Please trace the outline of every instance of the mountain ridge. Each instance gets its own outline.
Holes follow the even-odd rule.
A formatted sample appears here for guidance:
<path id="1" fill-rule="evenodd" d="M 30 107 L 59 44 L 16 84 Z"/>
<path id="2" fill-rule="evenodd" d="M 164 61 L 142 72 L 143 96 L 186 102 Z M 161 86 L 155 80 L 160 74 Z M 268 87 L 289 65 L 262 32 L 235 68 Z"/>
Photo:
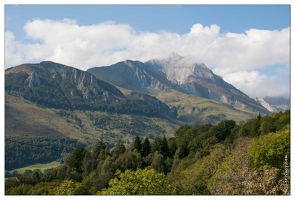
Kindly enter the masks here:
<path id="1" fill-rule="evenodd" d="M 244 109 L 249 109 L 254 112 L 269 114 L 270 112 L 253 99 L 222 79 L 220 76 L 216 75 L 208 68 L 203 64 L 197 63 L 194 58 L 180 56 L 175 53 L 171 53 L 167 58 L 157 59 L 153 59 L 143 63 L 139 61 L 124 61 L 108 66 L 90 68 L 87 71 L 93 74 L 97 77 L 109 82 L 117 86 L 138 91 L 144 92 L 151 95 L 158 92 L 169 92 L 169 90 L 173 89 L 189 95 L 193 95 L 222 102 L 230 105 Z"/>
<path id="2" fill-rule="evenodd" d="M 75 145 L 81 144 L 92 147 L 97 145 L 99 140 L 103 139 L 111 149 L 118 141 L 130 146 L 135 135 L 154 139 L 158 136 L 171 136 L 178 126 L 185 124 L 216 124 L 223 120 L 232 119 L 238 122 L 248 119 L 259 114 L 250 110 L 240 109 L 224 103 L 196 96 L 188 93 L 180 85 L 171 83 L 167 78 L 162 76 L 161 71 L 155 72 L 147 68 L 145 64 L 138 61 L 124 61 L 117 65 L 118 71 L 107 71 L 112 79 L 124 84 L 128 81 L 126 86 L 133 86 L 128 89 L 116 85 L 109 81 L 98 78 L 94 74 L 61 64 L 49 61 L 33 64 L 22 64 L 9 69 L 5 70 L 5 139 L 10 143 L 8 151 L 13 152 L 21 140 L 35 144 L 46 142 L 47 145 L 55 144 L 67 152 Z M 61 154 L 48 155 L 33 148 L 28 144 L 19 149 L 22 153 L 17 159 L 29 158 L 37 163 L 51 161 Z M 31 158 L 31 151 L 36 152 L 37 157 Z M 62 145 L 62 141 L 67 141 L 67 145 Z M 51 137 L 53 141 L 46 141 Z M 125 73 L 125 77 L 119 76 Z M 143 83 L 137 87 L 137 83 Z M 120 67 L 125 66 L 126 70 Z"/>
<path id="3" fill-rule="evenodd" d="M 99 74 L 104 76 L 100 78 L 88 72 L 94 69 L 86 71 L 79 70 L 73 67 L 49 61 L 44 61 L 37 64 L 24 64 L 5 70 L 6 78 L 5 89 L 8 94 L 14 95 L 18 95 L 41 106 L 50 107 L 57 109 L 76 110 L 89 110 L 116 113 L 126 113 L 159 116 L 169 120 L 174 119 L 182 121 L 182 123 L 217 123 L 224 119 L 229 119 L 233 118 L 243 120 L 258 114 L 258 112 L 241 108 L 214 103 L 214 101 L 191 94 L 179 85 L 171 82 L 165 77 L 163 77 L 163 72 L 153 70 L 143 62 L 127 60 L 115 64 L 110 67 L 99 68 L 107 70 Z M 128 92 L 122 93 L 124 87 Z M 202 66 L 207 72 L 206 66 Z M 183 59 L 183 56 L 176 59 Z M 110 71 L 111 67 L 114 70 Z"/>

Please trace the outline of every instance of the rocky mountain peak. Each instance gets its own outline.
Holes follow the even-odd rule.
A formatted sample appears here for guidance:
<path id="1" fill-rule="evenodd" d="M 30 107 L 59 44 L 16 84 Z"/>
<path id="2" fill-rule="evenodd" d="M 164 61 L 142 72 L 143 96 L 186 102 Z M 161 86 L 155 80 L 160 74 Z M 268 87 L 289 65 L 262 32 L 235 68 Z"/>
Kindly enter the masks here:
<path id="1" fill-rule="evenodd" d="M 174 61 L 178 61 L 184 58 L 185 57 L 181 56 L 175 52 L 171 51 L 173 52 L 170 52 L 169 57 L 168 55 L 169 60 Z"/>
<path id="2" fill-rule="evenodd" d="M 167 79 L 172 82 L 178 84 L 183 84 L 189 81 L 192 76 L 196 78 L 202 78 L 209 79 L 213 80 L 213 72 L 209 69 L 202 63 L 197 62 L 196 58 L 192 57 L 184 57 L 174 52 L 171 52 L 168 57 L 157 59 L 149 60 L 151 61 L 146 62 L 150 67 L 153 71 L 159 71 L 165 74 Z"/>

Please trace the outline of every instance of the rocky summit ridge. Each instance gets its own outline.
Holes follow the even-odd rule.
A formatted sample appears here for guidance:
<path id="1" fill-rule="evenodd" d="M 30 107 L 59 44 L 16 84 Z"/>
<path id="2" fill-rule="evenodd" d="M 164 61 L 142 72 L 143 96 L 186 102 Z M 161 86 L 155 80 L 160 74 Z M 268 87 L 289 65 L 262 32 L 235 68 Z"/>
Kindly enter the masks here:
<path id="1" fill-rule="evenodd" d="M 170 89 L 174 89 L 183 93 L 217 101 L 236 107 L 266 114 L 269 114 L 269 111 L 253 99 L 241 91 L 237 89 L 232 85 L 226 82 L 219 76 L 214 73 L 202 63 L 198 62 L 195 57 L 187 57 L 181 56 L 174 52 L 171 52 L 168 56 L 156 59 L 152 59 L 146 62 L 134 61 L 129 60 L 117 63 L 113 65 L 100 67 L 96 67 L 86 70 L 97 77 L 109 82 L 117 86 L 128 89 L 137 90 L 151 94 L 155 92 L 164 92 Z"/>

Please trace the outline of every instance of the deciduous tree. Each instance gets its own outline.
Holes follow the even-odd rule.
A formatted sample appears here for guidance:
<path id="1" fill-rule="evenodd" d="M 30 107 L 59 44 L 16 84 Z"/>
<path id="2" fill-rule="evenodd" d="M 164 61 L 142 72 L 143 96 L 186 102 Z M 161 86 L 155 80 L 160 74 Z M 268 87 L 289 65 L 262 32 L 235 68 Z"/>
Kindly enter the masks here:
<path id="1" fill-rule="evenodd" d="M 139 169 L 135 171 L 127 170 L 123 173 L 120 171 L 117 172 L 115 178 L 111 179 L 109 183 L 110 187 L 99 192 L 96 194 L 103 195 L 158 195 L 173 194 L 169 184 L 167 184 L 164 173 L 157 173 L 154 169 Z"/>

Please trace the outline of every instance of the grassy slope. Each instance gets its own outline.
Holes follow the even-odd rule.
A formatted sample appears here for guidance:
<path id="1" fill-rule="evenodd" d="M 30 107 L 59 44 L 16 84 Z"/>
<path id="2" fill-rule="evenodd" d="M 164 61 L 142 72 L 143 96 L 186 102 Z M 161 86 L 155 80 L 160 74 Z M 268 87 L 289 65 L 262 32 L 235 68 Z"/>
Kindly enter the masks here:
<path id="1" fill-rule="evenodd" d="M 39 107 L 35 104 L 21 98 L 5 94 L 5 104 L 6 108 L 5 113 L 5 135 L 35 135 L 54 134 L 61 135 L 76 139 L 81 139 L 81 131 L 79 127 L 71 123 L 67 123 L 67 121 L 59 116 L 55 113 L 56 109 L 51 109 L 43 108 Z"/>
<path id="2" fill-rule="evenodd" d="M 6 108 L 5 113 L 5 136 L 14 135 L 36 135 L 52 134 L 59 135 L 75 139 L 77 139 L 90 145 L 96 144 L 100 138 L 103 132 L 104 139 L 109 143 L 114 144 L 119 141 L 124 141 L 128 144 L 132 143 L 135 136 L 128 129 L 128 127 L 132 126 L 132 121 L 138 121 L 144 123 L 147 119 L 150 124 L 146 124 L 146 126 L 153 126 L 157 125 L 166 131 L 166 135 L 169 137 L 180 124 L 175 120 L 172 124 L 171 121 L 159 118 L 150 118 L 142 116 L 124 115 L 113 114 L 98 112 L 93 112 L 89 111 L 85 112 L 81 111 L 74 111 L 70 113 L 82 120 L 83 127 L 81 128 L 77 122 L 70 118 L 62 117 L 55 113 L 59 110 L 38 107 L 33 103 L 25 100 L 21 98 L 6 94 L 5 99 L 5 104 Z M 89 113 L 100 118 L 107 118 L 111 121 L 119 121 L 120 123 L 127 124 L 126 128 L 118 128 L 109 124 L 109 125 L 101 128 L 93 126 L 93 121 L 90 120 Z M 154 136 L 158 134 L 152 130 L 148 129 L 138 133 L 141 137 L 151 134 Z"/>
<path id="3" fill-rule="evenodd" d="M 214 119 L 213 115 L 217 117 L 215 123 L 219 120 L 226 119 L 232 119 L 238 122 L 252 117 L 259 113 L 255 113 L 245 110 L 241 110 L 229 105 L 219 102 L 202 98 L 197 96 L 189 95 L 179 92 L 175 90 L 172 90 L 168 92 L 154 93 L 153 95 L 171 107 L 175 106 L 178 110 L 179 118 L 184 118 L 191 123 L 206 122 L 208 118 Z"/>
<path id="4" fill-rule="evenodd" d="M 208 123 L 215 124 L 222 120 L 228 119 L 232 119 L 237 122 L 246 120 L 259 114 L 247 110 L 243 110 L 223 103 L 199 97 L 192 95 L 185 94 L 173 89 L 170 89 L 166 91 L 156 92 L 150 93 L 149 95 L 153 96 L 165 103 L 171 108 L 176 107 L 178 115 L 178 119 L 187 123 L 192 124 L 199 123 L 197 124 L 204 123 Z M 129 93 L 132 91 L 119 87 L 118 87 L 124 95 Z"/>

